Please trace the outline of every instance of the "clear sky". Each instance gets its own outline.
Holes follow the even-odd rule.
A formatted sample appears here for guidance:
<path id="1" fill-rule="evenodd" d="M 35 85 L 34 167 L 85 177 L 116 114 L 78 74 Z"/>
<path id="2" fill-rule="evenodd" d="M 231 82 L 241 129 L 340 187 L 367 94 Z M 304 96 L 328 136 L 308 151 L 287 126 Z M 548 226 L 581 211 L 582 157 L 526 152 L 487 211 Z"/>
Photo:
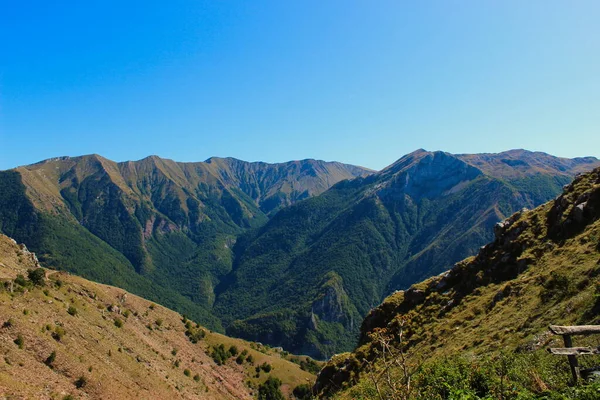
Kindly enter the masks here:
<path id="1" fill-rule="evenodd" d="M 0 170 L 57 156 L 96 153 L 117 161 L 139 159 L 152 154 L 181 161 L 201 161 L 211 156 L 230 156 L 250 161 L 276 162 L 308 158 L 335 160 L 380 169 L 416 148 L 457 153 L 496 152 L 518 147 L 569 157 L 600 154 L 600 1 L 502 0 L 354 1 L 350 0 L 134 1 L 113 0 L 33 1 L 0 1 Z"/>

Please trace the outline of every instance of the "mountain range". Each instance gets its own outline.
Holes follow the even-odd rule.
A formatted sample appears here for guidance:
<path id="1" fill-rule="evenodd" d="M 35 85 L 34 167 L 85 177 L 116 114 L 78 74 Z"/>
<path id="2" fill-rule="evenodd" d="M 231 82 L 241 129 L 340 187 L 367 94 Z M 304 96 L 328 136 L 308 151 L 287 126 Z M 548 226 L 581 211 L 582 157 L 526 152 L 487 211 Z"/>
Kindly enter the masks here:
<path id="1" fill-rule="evenodd" d="M 355 346 L 361 319 L 389 293 L 441 272 L 463 258 L 476 253 L 477 249 L 491 239 L 494 224 L 524 207 L 534 207 L 554 197 L 576 174 L 600 165 L 596 158 L 563 159 L 540 153 L 517 150 L 495 154 L 458 155 L 417 150 L 379 172 L 345 164 L 306 160 L 279 164 L 249 163 L 229 158 L 213 158 L 201 163 L 179 163 L 153 156 L 136 162 L 116 163 L 96 155 L 52 159 L 0 173 L 0 231 L 24 243 L 38 254 L 42 263 L 123 288 L 181 312 L 218 331 L 322 358 Z"/>

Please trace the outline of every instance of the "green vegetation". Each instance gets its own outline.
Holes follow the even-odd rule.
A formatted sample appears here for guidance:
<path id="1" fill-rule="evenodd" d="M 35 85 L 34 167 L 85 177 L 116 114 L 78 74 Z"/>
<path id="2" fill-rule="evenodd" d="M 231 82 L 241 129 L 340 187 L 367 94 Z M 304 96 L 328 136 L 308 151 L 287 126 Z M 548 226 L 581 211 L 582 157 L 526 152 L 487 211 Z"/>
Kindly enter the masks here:
<path id="1" fill-rule="evenodd" d="M 66 333 L 66 332 L 63 327 L 56 325 L 54 331 L 51 335 L 56 341 L 61 341 L 64 336 Z"/>
<path id="2" fill-rule="evenodd" d="M 85 387 L 87 384 L 87 378 L 84 376 L 80 376 L 74 383 L 75 387 L 79 389 Z"/>
<path id="3" fill-rule="evenodd" d="M 230 355 L 225 349 L 225 348 L 224 344 L 220 344 L 217 346 L 212 346 L 211 352 L 211 356 L 217 365 L 223 365 L 229 357 Z"/>
<path id="4" fill-rule="evenodd" d="M 598 277 L 600 273 L 600 250 L 597 245 L 600 229 L 600 168 L 591 173 L 577 177 L 558 198 L 534 210 L 518 212 L 497 227 L 494 241 L 481 248 L 479 253 L 458 263 L 448 272 L 416 284 L 407 290 L 394 293 L 368 315 L 362 324 L 359 346 L 351 353 L 340 354 L 330 360 L 320 373 L 315 388 L 321 396 L 343 399 L 380 398 L 424 399 L 574 399 L 597 398 L 600 388 L 597 384 L 569 387 L 570 373 L 566 358 L 548 354 L 547 347 L 564 347 L 563 340 L 547 331 L 550 324 L 565 325 L 599 324 Z M 576 337 L 577 346 L 596 346 L 597 337 Z M 583 368 L 593 366 L 596 360 L 579 359 Z"/>
<path id="5" fill-rule="evenodd" d="M 28 277 L 32 284 L 36 286 L 44 286 L 45 284 L 45 270 L 41 268 L 38 268 L 34 269 L 30 269 L 28 272 Z"/>
<path id="6" fill-rule="evenodd" d="M 0 171 L 0 230 L 35 251 L 44 265 L 65 270 L 99 282 L 119 286 L 186 315 L 211 329 L 323 358 L 355 346 L 362 317 L 386 295 L 448 268 L 491 238 L 492 224 L 524 206 L 530 207 L 556 195 L 561 185 L 593 160 L 563 160 L 544 155 L 522 152 L 476 156 L 416 151 L 378 174 L 371 175 L 357 167 L 308 160 L 275 165 L 214 158 L 204 163 L 178 163 L 153 157 L 131 163 L 114 163 L 96 155 L 48 161 L 12 171 Z M 203 331 L 188 329 L 191 342 L 202 340 Z M 29 284 L 22 276 L 15 290 L 23 290 Z M 337 182 L 335 186 L 320 196 L 312 197 Z"/>
<path id="7" fill-rule="evenodd" d="M 117 328 L 121 328 L 122 327 L 124 323 L 122 322 L 124 321 L 119 318 L 115 318 L 114 323 L 114 324 Z"/>
<path id="8" fill-rule="evenodd" d="M 72 316 L 76 316 L 78 313 L 77 309 L 73 306 L 72 305 L 68 307 L 67 312 L 68 314 Z"/>
<path id="9" fill-rule="evenodd" d="M 285 400 L 283 394 L 280 389 L 282 382 L 278 379 L 270 376 L 263 384 L 259 385 L 258 394 L 258 400 Z"/>
<path id="10" fill-rule="evenodd" d="M 215 314 L 223 316 L 227 333 L 250 340 L 280 345 L 293 352 L 301 352 L 321 358 L 350 349 L 355 345 L 362 317 L 387 294 L 427 277 L 441 272 L 466 256 L 492 238 L 493 225 L 500 219 L 532 203 L 504 181 L 484 174 L 453 156 L 440 153 L 429 153 L 403 159 L 394 167 L 368 178 L 339 183 L 323 194 L 283 209 L 262 228 L 241 237 L 236 245 L 236 269 L 215 302 Z M 416 171 L 423 174 L 429 180 L 422 183 Z"/>
<path id="11" fill-rule="evenodd" d="M 312 392 L 310 385 L 306 384 L 303 384 L 296 386 L 293 391 L 293 394 L 296 399 L 301 400 L 309 400 L 313 399 Z"/>
<path id="12" fill-rule="evenodd" d="M 48 356 L 44 362 L 48 367 L 52 369 L 54 368 L 53 364 L 56 358 L 56 351 L 52 351 L 52 353 Z"/>
<path id="13" fill-rule="evenodd" d="M 22 335 L 20 333 L 14 341 L 14 342 L 18 347 L 19 349 L 23 349 L 24 345 L 24 339 Z"/>

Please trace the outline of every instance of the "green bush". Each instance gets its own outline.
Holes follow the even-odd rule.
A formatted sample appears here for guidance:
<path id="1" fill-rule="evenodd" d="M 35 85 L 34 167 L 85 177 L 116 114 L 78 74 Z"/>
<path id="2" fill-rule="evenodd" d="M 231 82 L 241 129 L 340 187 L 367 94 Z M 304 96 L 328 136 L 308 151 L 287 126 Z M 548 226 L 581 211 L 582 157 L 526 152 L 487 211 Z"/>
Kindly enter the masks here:
<path id="1" fill-rule="evenodd" d="M 192 343 L 196 343 L 198 342 L 205 337 L 206 334 L 204 330 L 200 328 L 194 328 L 189 322 L 185 325 L 187 329 L 185 333 L 188 338 Z"/>
<path id="2" fill-rule="evenodd" d="M 56 358 L 56 351 L 53 351 L 46 359 L 44 362 L 48 367 L 53 368 L 53 364 Z"/>
<path id="3" fill-rule="evenodd" d="M 18 274 L 14 281 L 14 283 L 20 286 L 24 287 L 28 286 L 28 283 L 23 274 Z"/>
<path id="4" fill-rule="evenodd" d="M 193 378 L 193 380 L 197 382 L 200 381 L 200 377 L 199 374 L 195 374 Z"/>
<path id="5" fill-rule="evenodd" d="M 52 333 L 52 337 L 57 341 L 61 341 L 64 336 L 66 333 L 64 329 L 60 326 L 56 326 L 54 332 Z"/>
<path id="6" fill-rule="evenodd" d="M 261 368 L 264 372 L 268 373 L 272 370 L 272 366 L 266 362 L 264 362 L 264 363 L 260 365 L 260 370 Z"/>
<path id="7" fill-rule="evenodd" d="M 235 345 L 231 345 L 228 351 L 231 356 L 233 357 L 237 355 L 238 354 L 238 350 L 236 346 Z"/>
<path id="8" fill-rule="evenodd" d="M 14 342 L 18 347 L 19 349 L 23 349 L 24 345 L 24 339 L 20 333 L 14 341 Z"/>
<path id="9" fill-rule="evenodd" d="M 310 385 L 306 384 L 300 384 L 294 388 L 293 393 L 294 397 L 299 400 L 310 400 L 312 397 L 312 393 Z"/>
<path id="10" fill-rule="evenodd" d="M 191 375 L 191 371 L 189 369 L 185 369 L 184 371 L 184 375 L 188 377 L 192 376 Z"/>
<path id="11" fill-rule="evenodd" d="M 87 378 L 84 377 L 86 376 L 80 376 L 74 383 L 77 389 L 78 388 L 82 388 L 86 386 L 87 384 Z"/>
<path id="12" fill-rule="evenodd" d="M 121 319 L 117 318 L 114 321 L 114 325 L 119 328 L 121 328 L 123 325 L 123 321 Z"/>
<path id="13" fill-rule="evenodd" d="M 77 309 L 73 306 L 72 305 L 68 307 L 67 313 L 72 316 L 76 316 L 78 313 Z"/>
<path id="14" fill-rule="evenodd" d="M 31 282 L 36 286 L 44 286 L 45 284 L 45 270 L 42 268 L 35 268 L 37 269 L 32 269 L 28 270 L 28 277 Z"/>
<path id="15" fill-rule="evenodd" d="M 221 344 L 217 346 L 213 346 L 211 352 L 211 356 L 217 365 L 223 365 L 229 357 L 229 353 L 225 350 L 225 348 L 223 344 Z"/>
<path id="16" fill-rule="evenodd" d="M 284 396 L 280 389 L 282 382 L 278 379 L 271 376 L 263 383 L 259 386 L 258 393 L 258 400 L 285 400 Z"/>

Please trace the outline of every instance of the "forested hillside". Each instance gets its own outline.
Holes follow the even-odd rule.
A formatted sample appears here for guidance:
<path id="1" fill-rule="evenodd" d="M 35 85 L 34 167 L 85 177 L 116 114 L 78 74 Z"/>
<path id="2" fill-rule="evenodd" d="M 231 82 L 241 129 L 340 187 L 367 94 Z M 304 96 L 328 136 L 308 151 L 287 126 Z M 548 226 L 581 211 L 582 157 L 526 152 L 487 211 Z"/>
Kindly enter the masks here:
<path id="1" fill-rule="evenodd" d="M 493 155 L 455 155 L 421 150 L 407 155 L 389 167 L 374 175 L 340 183 L 321 195 L 282 210 L 263 227 L 241 238 L 236 245 L 234 269 L 228 280 L 219 287 L 215 310 L 222 318 L 230 335 L 282 345 L 297 352 L 323 357 L 351 348 L 356 339 L 360 320 L 389 293 L 446 270 L 454 263 L 472 254 L 492 238 L 494 224 L 524 207 L 531 208 L 555 196 L 573 178 L 570 174 L 597 165 L 597 159 L 560 159 L 541 153 L 514 151 Z"/>
<path id="2" fill-rule="evenodd" d="M 553 399 L 597 399 L 599 387 L 568 388 L 571 377 L 566 357 L 548 354 L 547 347 L 564 347 L 562 338 L 551 333 L 547 326 L 599 324 L 600 252 L 600 168 L 591 173 L 580 176 L 567 186 L 561 196 L 533 210 L 518 212 L 496 226 L 494 240 L 482 248 L 477 255 L 457 263 L 449 271 L 411 286 L 408 290 L 395 292 L 369 314 L 362 323 L 359 344 L 353 352 L 335 356 L 320 373 L 316 387 L 321 396 L 345 399 L 369 398 L 438 399 L 452 398 Z M 597 345 L 597 337 L 580 337 L 574 338 L 576 346 Z M 582 368 L 597 365 L 597 357 L 579 357 Z M 389 373 L 393 376 L 393 387 L 384 379 L 375 379 Z"/>

